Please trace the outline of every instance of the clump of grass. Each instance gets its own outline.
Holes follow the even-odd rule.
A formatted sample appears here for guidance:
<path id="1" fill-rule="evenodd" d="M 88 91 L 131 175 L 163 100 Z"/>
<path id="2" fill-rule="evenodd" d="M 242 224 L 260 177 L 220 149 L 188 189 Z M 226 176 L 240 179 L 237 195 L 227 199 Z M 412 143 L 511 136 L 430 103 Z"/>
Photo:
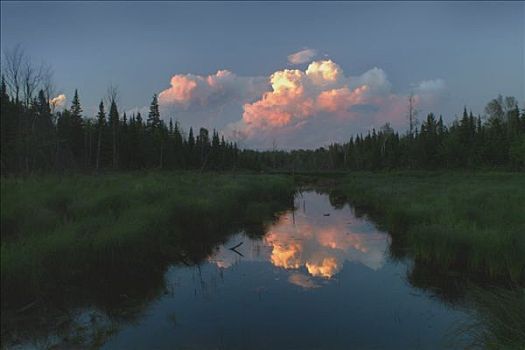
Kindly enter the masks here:
<path id="1" fill-rule="evenodd" d="M 521 289 L 513 290 L 509 290 L 498 288 L 481 289 L 477 287 L 471 286 L 467 298 L 472 307 L 473 321 L 460 325 L 455 331 L 457 337 L 466 337 L 469 341 L 468 348 L 476 349 L 480 348 L 489 349 L 513 349 L 520 350 L 525 348 L 525 290 Z"/>
<path id="2" fill-rule="evenodd" d="M 426 173 L 422 172 L 406 173 L 357 173 L 347 177 L 341 181 L 339 188 L 357 207 L 367 208 L 385 228 L 389 229 L 395 240 L 402 240 L 406 253 L 420 260 L 431 262 L 443 267 L 454 265 L 485 272 L 491 276 L 506 276 L 515 282 L 522 283 L 525 279 L 525 185 L 525 175 L 518 173 Z"/>

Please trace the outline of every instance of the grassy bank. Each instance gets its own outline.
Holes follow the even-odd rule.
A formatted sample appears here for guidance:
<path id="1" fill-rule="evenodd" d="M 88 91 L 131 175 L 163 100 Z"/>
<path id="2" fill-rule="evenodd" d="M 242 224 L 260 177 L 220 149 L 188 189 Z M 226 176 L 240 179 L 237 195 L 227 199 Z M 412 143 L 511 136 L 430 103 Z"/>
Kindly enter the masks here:
<path id="1" fill-rule="evenodd" d="M 64 177 L 53 176 L 1 179 L 1 249 L 2 309 L 18 307 L 38 297 L 60 295 L 73 286 L 82 286 L 105 278 L 111 281 L 117 276 L 124 280 L 129 279 L 126 275 L 142 270 L 147 275 L 167 261 L 189 262 L 205 257 L 215 242 L 221 241 L 231 230 L 263 231 L 261 223 L 271 218 L 274 212 L 290 205 L 294 186 L 290 179 L 282 176 L 266 176 L 182 173 L 137 173 L 94 176 L 75 175 Z"/>
<path id="2" fill-rule="evenodd" d="M 443 267 L 467 268 L 472 271 L 481 271 L 494 277 L 498 276 L 509 277 L 513 281 L 523 283 L 525 275 L 525 175 L 521 173 L 420 173 L 357 173 L 342 179 L 338 188 L 355 205 L 377 214 L 378 221 L 391 231 L 394 239 L 393 245 L 398 241 L 403 253 L 414 258 Z"/>

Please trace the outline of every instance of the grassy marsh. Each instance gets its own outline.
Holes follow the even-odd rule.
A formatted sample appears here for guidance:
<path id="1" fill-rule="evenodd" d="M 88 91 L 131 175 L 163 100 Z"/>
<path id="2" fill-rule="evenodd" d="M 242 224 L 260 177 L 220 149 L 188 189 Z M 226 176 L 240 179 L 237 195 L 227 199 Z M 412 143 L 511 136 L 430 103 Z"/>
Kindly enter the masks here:
<path id="1" fill-rule="evenodd" d="M 355 206 L 371 212 L 391 233 L 396 241 L 400 242 L 402 253 L 423 261 L 432 263 L 442 267 L 455 267 L 465 268 L 471 271 L 480 271 L 494 277 L 510 278 L 513 282 L 524 282 L 525 275 L 525 175 L 521 173 L 509 173 L 401 172 L 399 173 L 356 173 L 343 178 L 338 186 L 338 191 L 348 197 Z"/>
<path id="2" fill-rule="evenodd" d="M 38 296 L 82 283 L 90 276 L 113 278 L 112 271 L 127 271 L 133 268 L 146 270 L 154 267 L 156 262 L 170 260 L 184 261 L 193 259 L 190 252 L 196 252 L 195 246 L 202 246 L 202 250 L 210 249 L 210 240 L 220 241 L 231 229 L 261 230 L 256 227 L 273 216 L 273 212 L 289 207 L 294 189 L 291 179 L 281 176 L 268 176 L 183 173 L 137 173 L 90 176 L 75 175 L 64 177 L 51 176 L 1 179 L 1 219 L 2 239 L 1 252 L 2 308 L 18 307 Z"/>

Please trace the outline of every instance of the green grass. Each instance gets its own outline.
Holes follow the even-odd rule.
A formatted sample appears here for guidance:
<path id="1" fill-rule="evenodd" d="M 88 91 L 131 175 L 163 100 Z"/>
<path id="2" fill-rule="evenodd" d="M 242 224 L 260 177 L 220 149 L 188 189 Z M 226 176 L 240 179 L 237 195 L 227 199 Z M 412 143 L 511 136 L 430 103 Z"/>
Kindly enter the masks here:
<path id="1" fill-rule="evenodd" d="M 167 261 L 180 261 L 204 258 L 213 245 L 209 242 L 219 242 L 234 229 L 248 229 L 269 219 L 276 210 L 282 210 L 290 204 L 294 189 L 291 179 L 281 176 L 181 173 L 145 173 L 111 174 L 96 176 L 71 175 L 66 177 L 51 176 L 1 179 L 1 249 L 2 309 L 21 306 L 37 297 L 60 294 L 73 286 L 85 286 L 95 279 L 110 279 L 137 269 L 147 271 Z M 202 254 L 195 257 L 195 249 L 200 243 Z"/>
<path id="2" fill-rule="evenodd" d="M 525 173 L 501 173 L 402 172 L 398 173 L 356 173 L 342 179 L 337 190 L 346 195 L 354 205 L 371 213 L 392 235 L 394 249 L 398 240 L 403 253 L 416 259 L 432 263 L 441 268 L 457 267 L 474 271 L 480 271 L 491 276 L 509 278 L 515 282 L 523 283 L 525 274 Z"/>
<path id="3" fill-rule="evenodd" d="M 468 298 L 475 321 L 460 327 L 458 331 L 460 334 L 466 334 L 471 340 L 469 348 L 476 349 L 482 348 L 487 349 L 511 349 L 521 350 L 525 348 L 525 290 L 507 290 L 498 288 L 482 289 L 474 287 L 468 292 Z"/>

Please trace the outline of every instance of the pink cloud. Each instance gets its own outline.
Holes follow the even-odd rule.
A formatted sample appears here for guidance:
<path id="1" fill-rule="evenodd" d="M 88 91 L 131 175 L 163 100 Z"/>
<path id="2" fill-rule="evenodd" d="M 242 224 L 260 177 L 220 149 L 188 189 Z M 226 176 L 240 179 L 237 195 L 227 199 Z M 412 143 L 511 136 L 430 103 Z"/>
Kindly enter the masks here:
<path id="1" fill-rule="evenodd" d="M 277 70 L 268 77 L 241 77 L 228 70 L 221 70 L 209 75 L 177 74 L 171 78 L 170 87 L 158 93 L 162 115 L 173 115 L 185 126 L 200 126 L 219 129 L 237 141 L 242 140 L 244 146 L 263 148 L 271 147 L 277 143 L 279 148 L 305 148 L 322 146 L 332 142 L 345 141 L 353 134 L 376 128 L 387 122 L 399 129 L 406 125 L 407 97 L 410 92 L 398 93 L 394 92 L 385 72 L 376 67 L 356 76 L 347 76 L 338 64 L 331 60 L 312 61 L 306 69 L 289 69 Z M 437 103 L 445 86 L 442 79 L 424 81 L 412 86 L 417 108 L 425 108 Z"/>
<path id="2" fill-rule="evenodd" d="M 319 109 L 325 111 L 333 113 L 343 114 L 344 115 L 348 109 L 353 105 L 363 102 L 364 98 L 364 93 L 368 90 L 368 86 L 364 85 L 351 91 L 347 86 L 339 89 L 334 89 L 321 92 L 317 98 L 317 102 Z"/>
<path id="3" fill-rule="evenodd" d="M 288 148 L 309 146 L 303 146 L 305 138 L 317 137 L 316 142 L 344 141 L 350 137 L 352 128 L 365 129 L 378 128 L 387 121 L 396 127 L 404 126 L 407 103 L 407 94 L 398 94 L 394 93 L 384 71 L 378 68 L 373 68 L 359 76 L 354 77 L 346 76 L 340 66 L 330 60 L 312 62 L 305 71 L 296 69 L 277 71 L 270 76 L 270 90 L 265 92 L 257 101 L 244 104 L 242 120 L 231 124 L 229 128 L 243 133 L 246 139 L 254 144 L 264 148 L 278 140 L 281 146 Z M 444 86 L 441 81 L 428 81 L 420 84 L 416 92 L 416 104 L 420 105 L 431 101 L 430 96 L 435 97 Z M 316 136 L 307 136 L 312 133 Z M 324 139 L 320 135 L 324 135 Z"/>
<path id="4" fill-rule="evenodd" d="M 171 88 L 163 91 L 159 95 L 159 103 L 164 104 L 174 103 L 179 104 L 186 104 L 192 99 L 192 95 L 195 90 L 197 86 L 197 80 L 189 76 L 179 75 L 174 75 L 171 80 Z"/>
<path id="5" fill-rule="evenodd" d="M 190 74 L 177 74 L 172 77 L 170 83 L 170 87 L 164 90 L 159 93 L 159 102 L 161 107 L 170 108 L 176 108 L 180 110 L 189 109 L 206 109 L 213 107 L 231 103 L 241 103 L 252 100 L 260 96 L 267 86 L 264 78 L 258 77 L 239 77 L 230 71 L 226 70 L 220 70 L 213 74 L 206 76 Z"/>
<path id="6" fill-rule="evenodd" d="M 330 60 L 312 62 L 305 71 L 297 70 L 284 70 L 273 73 L 270 79 L 272 90 L 264 93 L 262 98 L 252 103 L 245 104 L 241 126 L 249 137 L 254 134 L 258 134 L 262 131 L 282 128 L 287 126 L 296 130 L 317 117 L 322 115 L 325 121 L 335 118 L 342 120 L 352 119 L 356 113 L 351 111 L 351 107 L 358 104 L 366 103 L 370 98 L 367 94 L 371 88 L 366 83 L 355 87 L 350 87 L 351 78 L 345 77 L 341 68 Z M 376 88 L 378 83 L 375 83 L 372 87 Z"/>

